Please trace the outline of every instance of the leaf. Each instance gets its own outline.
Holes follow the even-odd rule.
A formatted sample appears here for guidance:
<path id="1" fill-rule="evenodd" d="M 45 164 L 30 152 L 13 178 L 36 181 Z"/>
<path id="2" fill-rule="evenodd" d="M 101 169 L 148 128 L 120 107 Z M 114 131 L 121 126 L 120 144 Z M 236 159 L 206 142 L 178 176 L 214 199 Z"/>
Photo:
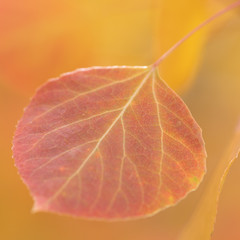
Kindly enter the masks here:
<path id="1" fill-rule="evenodd" d="M 204 174 L 206 153 L 200 129 L 184 103 L 166 84 L 158 75 L 154 67 L 126 67 L 98 67 L 82 69 L 62 75 L 59 79 L 52 80 L 39 89 L 29 105 L 26 109 L 23 117 L 18 124 L 14 139 L 13 151 L 16 165 L 22 178 L 30 190 L 35 202 L 34 211 L 47 211 L 61 213 L 80 217 L 108 219 L 121 219 L 141 217 L 153 214 L 165 208 L 175 204 L 198 186 Z"/>
<path id="2" fill-rule="evenodd" d="M 191 219 L 185 228 L 180 238 L 182 240 L 189 240 L 193 239 L 198 240 L 206 240 L 211 239 L 211 235 L 213 231 L 217 212 L 217 208 L 219 199 L 225 179 L 232 164 L 237 157 L 240 151 L 240 120 L 235 133 L 235 135 L 225 155 L 219 163 L 208 184 L 202 195 L 203 195 Z"/>

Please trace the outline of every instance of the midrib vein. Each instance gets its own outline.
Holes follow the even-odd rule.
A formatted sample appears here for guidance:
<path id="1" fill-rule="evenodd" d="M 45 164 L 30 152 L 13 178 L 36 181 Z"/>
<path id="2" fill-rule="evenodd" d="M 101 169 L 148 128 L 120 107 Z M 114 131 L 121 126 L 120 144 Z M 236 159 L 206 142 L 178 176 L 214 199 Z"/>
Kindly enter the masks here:
<path id="1" fill-rule="evenodd" d="M 156 68 L 151 68 L 145 77 L 141 82 L 132 95 L 122 110 L 102 136 L 94 148 L 89 155 L 85 159 L 80 166 L 73 174 L 69 176 L 65 183 L 58 189 L 52 197 L 48 199 L 44 205 L 46 206 L 58 196 L 69 183 L 77 174 L 79 174 L 88 161 L 93 155 L 96 151 L 101 143 L 111 130 L 117 122 L 123 115 L 129 106 L 142 88 L 144 84 L 145 84 L 152 73 L 155 69 Z"/>

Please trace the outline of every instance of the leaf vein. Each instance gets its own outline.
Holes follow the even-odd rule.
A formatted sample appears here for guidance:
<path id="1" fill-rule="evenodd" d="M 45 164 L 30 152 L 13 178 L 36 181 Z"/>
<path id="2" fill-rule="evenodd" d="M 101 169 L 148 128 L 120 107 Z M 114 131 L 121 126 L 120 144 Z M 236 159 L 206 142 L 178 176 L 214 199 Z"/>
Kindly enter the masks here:
<path id="1" fill-rule="evenodd" d="M 32 123 L 41 117 L 42 117 L 48 113 L 61 106 L 76 99 L 81 96 L 87 95 L 87 94 L 102 90 L 103 89 L 113 86 L 117 84 L 129 81 L 144 74 L 148 70 L 146 70 L 138 74 L 134 75 L 128 78 L 123 79 L 109 84 L 103 85 L 94 89 L 89 90 L 89 91 L 82 92 L 73 97 L 70 98 L 58 104 L 44 112 L 40 114 L 31 121 L 31 123 Z"/>
<path id="2" fill-rule="evenodd" d="M 110 110 L 97 114 L 93 115 L 89 117 L 85 118 L 72 122 L 68 124 L 63 125 L 59 127 L 55 128 L 50 131 L 45 133 L 33 144 L 31 148 L 24 152 L 22 153 L 25 154 L 30 151 L 32 150 L 47 136 L 59 130 L 66 128 L 75 124 L 77 124 L 86 121 L 91 120 L 97 117 L 103 116 L 103 115 L 119 111 L 124 108 L 119 108 L 111 110 Z"/>
<path id="3" fill-rule="evenodd" d="M 143 86 L 147 81 L 149 77 L 154 69 L 151 69 L 146 75 L 140 83 L 139 85 L 133 93 L 128 102 L 126 103 L 124 107 L 120 113 L 112 123 L 110 126 L 99 140 L 95 147 L 94 148 L 88 156 L 88 157 L 84 159 L 84 160 L 77 170 L 72 174 L 69 177 L 66 181 L 55 193 L 52 197 L 47 200 L 45 204 L 47 205 L 56 198 L 69 183 L 77 174 L 79 174 L 88 161 L 93 155 L 96 151 L 103 140 L 107 134 L 108 134 L 118 121 L 124 114 L 126 110 L 129 106 L 133 100 L 139 92 Z"/>
<path id="4" fill-rule="evenodd" d="M 155 86 L 156 82 L 156 77 L 154 72 L 153 76 L 152 85 L 152 91 L 154 99 L 154 100 L 156 103 L 157 114 L 159 127 L 161 132 L 161 158 L 160 162 L 159 175 L 160 179 L 159 180 L 160 182 L 159 187 L 159 191 L 160 191 L 162 184 L 162 172 L 163 164 L 164 150 L 163 133 L 163 129 L 161 120 L 160 116 L 160 111 L 157 97 L 156 92 Z"/>
<path id="5" fill-rule="evenodd" d="M 59 157 L 61 157 L 63 155 L 76 148 L 81 147 L 94 142 L 96 142 L 99 140 L 93 140 L 82 144 L 78 144 L 78 145 L 64 151 L 53 157 L 52 157 L 46 162 L 41 165 L 37 168 L 31 173 L 30 177 L 32 176 L 38 171 L 47 165 L 51 163 L 51 162 Z M 28 159 L 24 162 L 27 162 L 34 159 L 40 159 L 38 158 L 31 158 L 29 159 Z"/>

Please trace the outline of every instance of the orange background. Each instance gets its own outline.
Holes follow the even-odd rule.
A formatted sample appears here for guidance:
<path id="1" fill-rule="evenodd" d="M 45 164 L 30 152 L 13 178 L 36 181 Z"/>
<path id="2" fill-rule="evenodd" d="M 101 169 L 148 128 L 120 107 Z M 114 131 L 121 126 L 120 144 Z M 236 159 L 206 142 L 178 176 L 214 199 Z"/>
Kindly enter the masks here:
<path id="1" fill-rule="evenodd" d="M 208 174 L 199 189 L 175 207 L 166 210 L 150 218 L 139 220 L 116 223 L 94 222 L 44 213 L 31 214 L 32 201 L 14 166 L 11 150 L 11 142 L 16 124 L 34 91 L 49 78 L 55 77 L 64 72 L 71 71 L 77 68 L 98 65 L 149 65 L 174 43 L 195 26 L 229 2 L 230 1 L 150 0 L 35 0 L 0 0 L 0 128 L 1 132 L 0 143 L 0 238 L 9 240 L 22 239 L 82 239 L 86 240 L 97 239 L 111 240 L 130 239 L 176 239 L 192 214 L 208 180 L 230 139 L 240 113 L 239 101 L 240 83 L 240 72 L 239 67 L 240 57 L 240 11 L 229 14 L 199 32 L 171 55 L 160 67 L 160 72 L 168 84 L 181 94 L 202 128 L 208 153 Z M 240 194 L 238 184 L 239 180 L 240 162 L 235 162 L 228 177 L 221 197 L 215 232 L 212 239 L 240 239 L 240 232 L 236 223 L 240 221 Z"/>

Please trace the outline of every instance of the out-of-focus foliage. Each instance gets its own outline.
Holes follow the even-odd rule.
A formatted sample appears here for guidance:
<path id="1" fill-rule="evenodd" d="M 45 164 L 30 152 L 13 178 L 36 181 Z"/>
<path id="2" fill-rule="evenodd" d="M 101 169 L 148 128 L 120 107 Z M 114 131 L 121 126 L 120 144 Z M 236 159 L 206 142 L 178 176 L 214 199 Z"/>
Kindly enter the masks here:
<path id="1" fill-rule="evenodd" d="M 156 49 L 155 54 L 156 58 L 167 49 L 204 20 L 207 16 L 207 7 L 206 0 L 202 1 L 196 1 L 186 0 L 184 1 L 176 1 L 172 2 L 168 1 L 163 1 L 159 10 L 160 10 L 156 15 L 158 16 L 157 21 L 156 41 L 155 42 Z M 195 73 L 201 61 L 202 53 L 202 49 L 208 29 L 204 29 L 203 31 L 199 32 L 190 38 L 186 44 L 184 44 L 173 52 L 173 54 L 163 61 L 160 66 L 160 72 L 162 76 L 172 87 L 181 92 L 188 88 Z M 196 11 L 192 9 L 198 9 Z"/>
<path id="2" fill-rule="evenodd" d="M 175 42 L 205 18 L 206 6 L 205 1 L 192 1 L 188 0 L 172 3 L 168 1 L 126 0 L 65 0 L 57 1 L 37 0 L 33 1 L 27 0 L 2 0 L 0 4 L 0 25 L 1 29 L 0 36 L 1 41 L 0 48 L 0 69 L 2 77 L 1 81 L 18 90 L 31 95 L 36 87 L 51 77 L 55 77 L 64 72 L 71 71 L 77 68 L 98 65 L 149 65 L 155 60 Z M 170 85 L 176 89 L 181 88 L 187 83 L 195 71 L 201 52 L 204 34 L 200 33 L 175 53 L 173 57 L 162 66 L 163 75 L 167 78 Z M 175 71 L 171 71 L 174 64 Z"/>
<path id="3" fill-rule="evenodd" d="M 186 225 L 180 238 L 182 240 L 189 240 L 193 239 L 198 240 L 207 240 L 211 238 L 211 235 L 214 230 L 214 227 L 217 210 L 219 199 L 225 179 L 234 161 L 237 158 L 240 151 L 240 121 L 239 121 L 232 141 L 228 149 L 224 155 L 221 161 L 217 164 L 208 184 L 205 188 L 200 201 L 195 210 L 192 218 L 190 219 L 189 224 Z"/>
<path id="4" fill-rule="evenodd" d="M 230 156 L 224 155 L 225 150 L 230 143 L 232 135 L 236 134 L 235 129 L 240 114 L 239 101 L 240 81 L 239 62 L 240 50 L 238 42 L 240 41 L 240 34 L 238 30 L 240 25 L 240 17 L 235 13 L 224 25 L 220 26 L 213 31 L 211 38 L 206 48 L 206 56 L 202 65 L 198 79 L 186 98 L 194 108 L 197 108 L 196 112 L 201 118 L 202 123 L 200 123 L 203 128 L 208 152 L 208 173 L 203 183 L 202 190 L 203 190 L 200 205 L 196 205 L 197 211 L 186 227 L 185 231 L 188 233 L 185 237 L 191 232 L 195 232 L 186 228 L 195 227 L 197 220 L 201 225 L 200 230 L 207 220 L 208 224 L 207 234 L 210 231 L 214 222 L 214 214 L 216 209 L 218 190 L 220 190 L 224 182 L 225 178 L 221 178 L 225 170 L 228 170 L 235 156 Z M 240 196 L 237 190 L 239 174 L 239 157 L 233 165 L 237 167 L 235 170 L 235 175 L 231 176 L 232 170 L 231 168 L 226 180 L 220 198 L 218 210 L 221 215 L 221 219 L 217 216 L 215 230 L 213 235 L 213 239 L 227 239 L 225 238 L 237 239 L 240 237 L 240 233 L 236 225 L 229 224 L 229 218 L 234 222 L 239 221 L 239 213 L 240 209 L 239 202 Z M 216 195 L 212 199 L 206 200 L 210 196 L 209 192 Z M 239 143 L 239 135 L 235 142 L 236 148 Z M 231 153 L 236 156 L 237 149 Z M 204 212 L 210 207 L 208 214 Z M 232 211 L 234 205 L 235 212 Z M 221 163 L 219 159 L 223 159 Z M 222 198 L 226 201 L 222 202 Z M 198 220 L 196 216 L 200 217 Z M 200 235 L 204 239 L 203 235 Z"/>
<path id="5" fill-rule="evenodd" d="M 114 0 L 110 1 L 86 0 L 34 0 L 0 0 L 0 109 L 1 113 L 0 124 L 1 135 L 0 140 L 0 187 L 1 191 L 0 212 L 1 239 L 22 239 L 26 240 L 35 239 L 101 239 L 107 240 L 114 239 L 165 239 L 174 240 L 187 222 L 196 206 L 202 190 L 229 141 L 239 113 L 240 74 L 239 69 L 240 43 L 240 20 L 236 13 L 211 24 L 211 28 L 218 26 L 211 34 L 211 39 L 203 49 L 204 30 L 187 42 L 168 58 L 161 69 L 165 81 L 178 91 L 190 85 L 188 79 L 194 79 L 194 85 L 185 96 L 185 100 L 202 128 L 208 152 L 208 173 L 202 187 L 178 205 L 153 217 L 138 221 L 118 223 L 91 222 L 41 213 L 32 215 L 29 211 L 32 205 L 32 201 L 25 187 L 18 176 L 11 157 L 11 142 L 16 123 L 21 116 L 22 110 L 37 87 L 51 77 L 55 77 L 62 73 L 76 68 L 97 65 L 145 65 L 151 63 L 178 39 L 183 36 L 196 25 L 229 2 L 224 0 L 204 1 L 194 1 L 186 0 L 180 1 Z M 230 223 L 240 221 L 240 196 L 238 188 L 240 165 L 236 162 L 228 177 L 221 196 L 215 231 L 212 239 L 240 239 L 239 225 Z M 199 52 L 203 55 L 200 67 L 196 73 L 196 65 L 200 64 Z M 183 64 L 187 66 L 182 74 Z"/>

